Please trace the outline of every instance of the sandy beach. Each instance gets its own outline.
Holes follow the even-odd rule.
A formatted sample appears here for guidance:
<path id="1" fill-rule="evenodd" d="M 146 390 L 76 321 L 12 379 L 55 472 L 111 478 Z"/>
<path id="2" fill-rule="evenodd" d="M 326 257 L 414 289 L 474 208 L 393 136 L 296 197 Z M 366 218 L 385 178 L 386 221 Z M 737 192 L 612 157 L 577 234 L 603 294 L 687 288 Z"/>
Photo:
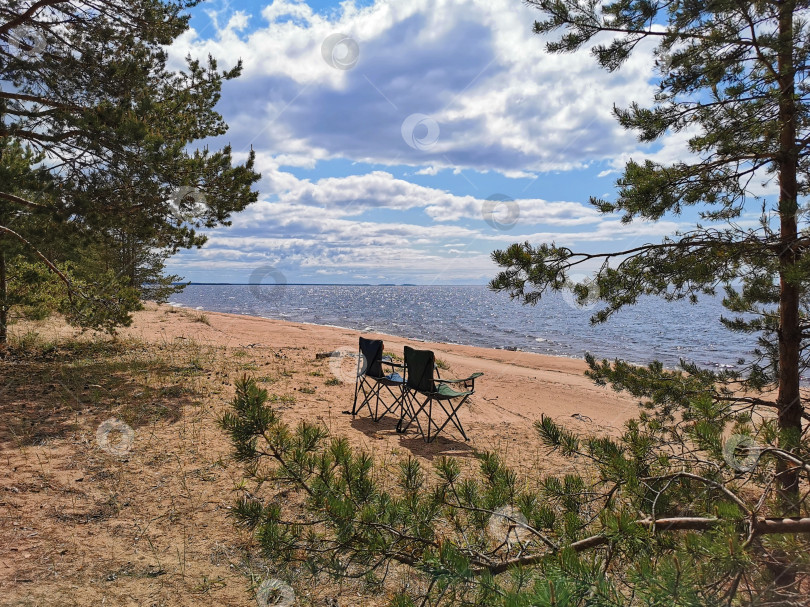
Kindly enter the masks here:
<path id="1" fill-rule="evenodd" d="M 437 456 L 453 455 L 472 467 L 476 451 L 497 450 L 523 478 L 583 467 L 583 463 L 564 459 L 541 444 L 532 424 L 546 414 L 582 433 L 616 433 L 638 410 L 633 400 L 584 378 L 585 362 L 528 353 L 412 341 L 389 336 L 364 335 L 385 339 L 385 351 L 401 357 L 403 345 L 432 349 L 443 363 L 445 377 L 462 377 L 483 371 L 470 404 L 459 413 L 470 440 L 465 442 L 454 428 L 427 445 L 415 431 L 397 435 L 393 416 L 372 423 L 366 411 L 352 419 L 354 358 L 317 357 L 325 352 L 357 352 L 358 331 L 147 304 L 117 341 L 80 334 L 57 319 L 35 326 L 40 339 L 54 345 L 43 347 L 30 359 L 12 356 L 3 361 L 0 412 L 8 423 L 0 428 L 0 588 L 7 605 L 255 605 L 255 584 L 276 571 L 272 562 L 259 558 L 252 535 L 235 527 L 229 513 L 240 488 L 242 469 L 230 459 L 231 446 L 216 423 L 233 397 L 235 380 L 250 374 L 271 393 L 273 404 L 290 424 L 302 419 L 326 424 L 331 431 L 389 463 L 408 456 L 423 459 L 427 469 Z M 335 596 L 339 605 L 382 605 L 387 597 L 365 596 L 361 587 L 345 585 L 298 588 L 305 605 L 322 605 Z M 124 455 L 112 454 L 99 443 L 99 429 L 111 419 L 122 420 L 133 430 L 132 443 Z M 14 334 L 24 342 L 26 328 L 17 326 Z"/>
<path id="2" fill-rule="evenodd" d="M 334 357 L 323 365 L 316 357 L 317 353 L 338 352 L 347 354 L 337 373 L 343 384 L 336 386 L 319 386 L 314 394 L 300 393 L 296 414 L 306 417 L 328 416 L 337 430 L 359 439 L 358 430 L 369 438 L 411 442 L 409 436 L 392 435 L 392 420 L 383 420 L 376 425 L 365 419 L 367 413 L 355 419 L 340 413 L 352 406 L 354 361 L 348 354 L 358 351 L 358 336 L 384 340 L 385 351 L 401 357 L 404 345 L 431 350 L 450 367 L 444 377 L 464 378 L 475 372 L 485 373 L 476 383 L 476 392 L 459 416 L 470 440 L 468 445 L 459 444 L 464 439 L 450 428 L 435 445 L 414 446 L 416 454 L 426 456 L 452 451 L 453 445 L 484 450 L 534 438 L 533 423 L 545 414 L 583 433 L 597 432 L 616 433 L 637 411 L 635 400 L 605 387 L 598 387 L 583 374 L 587 367 L 582 360 L 528 353 L 412 340 L 346 329 L 204 311 L 211 325 L 191 322 L 186 317 L 166 322 L 166 307 L 150 306 L 150 310 L 139 314 L 135 323 L 126 333 L 148 342 L 190 338 L 207 345 L 257 349 L 269 348 L 288 359 L 292 365 L 305 371 L 325 366 L 324 375 L 336 374 Z M 185 310 L 192 315 L 197 311 Z"/>

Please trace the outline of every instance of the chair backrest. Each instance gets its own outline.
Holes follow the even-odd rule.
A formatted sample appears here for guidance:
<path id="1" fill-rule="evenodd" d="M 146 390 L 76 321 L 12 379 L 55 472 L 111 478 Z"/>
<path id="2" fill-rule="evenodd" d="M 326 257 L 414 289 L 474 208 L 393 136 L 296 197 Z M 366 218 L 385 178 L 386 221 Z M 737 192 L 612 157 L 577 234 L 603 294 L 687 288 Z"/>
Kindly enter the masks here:
<path id="1" fill-rule="evenodd" d="M 407 386 L 412 389 L 422 392 L 434 392 L 434 377 L 435 357 L 433 352 L 428 350 L 417 350 L 405 345 L 404 350 L 404 358 L 406 370 Z"/>
<path id="2" fill-rule="evenodd" d="M 363 357 L 359 363 L 358 376 L 366 375 L 373 378 L 382 378 L 384 374 L 382 370 L 383 340 L 371 340 L 359 337 L 359 347 L 360 353 Z"/>

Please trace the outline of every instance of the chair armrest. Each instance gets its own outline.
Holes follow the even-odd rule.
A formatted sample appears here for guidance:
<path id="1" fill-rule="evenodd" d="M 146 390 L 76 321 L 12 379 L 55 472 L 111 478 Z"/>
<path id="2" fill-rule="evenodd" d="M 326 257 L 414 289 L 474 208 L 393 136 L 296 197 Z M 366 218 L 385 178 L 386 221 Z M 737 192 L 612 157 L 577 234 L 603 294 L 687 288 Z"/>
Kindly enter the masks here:
<path id="1" fill-rule="evenodd" d="M 470 381 L 476 379 L 484 374 L 480 372 L 477 372 L 466 378 L 462 379 L 444 379 L 436 378 L 433 380 L 437 382 L 448 383 L 457 383 Z"/>
<path id="2" fill-rule="evenodd" d="M 481 372 L 477 372 L 466 378 L 462 379 L 445 379 L 435 378 L 434 382 L 449 384 L 464 383 L 465 388 L 469 385 L 472 390 L 474 390 L 474 385 L 475 379 L 483 375 Z"/>
<path id="3" fill-rule="evenodd" d="M 398 363 L 390 359 L 386 359 L 385 358 L 381 359 L 381 364 L 385 364 L 393 367 L 400 368 L 404 368 L 404 364 Z"/>

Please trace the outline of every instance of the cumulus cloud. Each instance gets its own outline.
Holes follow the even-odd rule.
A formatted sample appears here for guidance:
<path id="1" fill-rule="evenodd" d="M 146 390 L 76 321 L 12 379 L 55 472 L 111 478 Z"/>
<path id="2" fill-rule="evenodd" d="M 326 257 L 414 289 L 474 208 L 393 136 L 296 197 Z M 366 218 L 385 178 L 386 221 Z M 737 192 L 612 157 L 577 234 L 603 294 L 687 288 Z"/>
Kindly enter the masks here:
<path id="1" fill-rule="evenodd" d="M 208 244 L 201 251 L 180 253 L 172 262 L 172 272 L 204 271 L 244 280 L 252 268 L 269 264 L 303 280 L 328 276 L 348 280 L 383 275 L 404 282 L 483 281 L 495 275 L 489 251 L 520 241 L 557 241 L 572 245 L 653 238 L 674 231 L 675 223 L 625 225 L 600 215 L 580 197 L 556 193 L 542 197 L 536 188 L 508 203 L 511 222 L 487 221 L 488 192 L 477 186 L 493 180 L 530 180 L 524 192 L 544 173 L 582 171 L 596 165 L 609 166 L 598 177 L 614 174 L 628 158 L 648 154 L 661 158 L 681 155 L 686 140 L 677 136 L 654 148 L 643 148 L 615 122 L 612 107 L 652 101 L 651 56 L 641 47 L 618 73 L 605 74 L 587 51 L 551 56 L 544 52 L 544 40 L 530 32 L 535 10 L 510 0 L 414 0 L 402 3 L 379 0 L 362 8 L 346 1 L 325 14 L 295 0 L 275 0 L 253 13 L 229 10 L 227 1 L 209 12 L 210 30 L 189 30 L 169 51 L 178 65 L 184 56 L 215 55 L 225 66 L 244 61 L 244 76 L 225 85 L 219 109 L 231 127 L 227 137 L 240 160 L 255 148 L 262 200 L 233 218 L 232 226 L 211 231 Z"/>
<path id="2" fill-rule="evenodd" d="M 180 270 L 203 263 L 209 271 L 227 272 L 229 276 L 247 276 L 256 268 L 269 265 L 299 279 L 316 278 L 327 270 L 333 277 L 354 280 L 360 273 L 380 270 L 398 282 L 437 283 L 482 280 L 492 277 L 497 269 L 490 257 L 491 250 L 508 246 L 512 242 L 563 242 L 571 247 L 610 242 L 621 239 L 631 242 L 648 242 L 675 231 L 679 226 L 671 222 L 638 222 L 623 224 L 615 219 L 588 216 L 585 223 L 572 219 L 585 209 L 576 203 L 547 203 L 543 201 L 518 201 L 522 203 L 535 203 L 526 211 L 529 218 L 541 213 L 547 219 L 544 224 L 558 223 L 559 230 L 539 231 L 532 229 L 537 223 L 522 217 L 510 231 L 494 229 L 479 219 L 469 227 L 437 220 L 421 223 L 398 221 L 371 221 L 348 217 L 346 207 L 333 199 L 330 204 L 322 205 L 291 201 L 259 202 L 235 218 L 232 227 L 213 231 L 204 250 L 194 253 L 182 253 L 175 261 L 175 267 Z M 457 212 L 473 214 L 475 207 L 464 197 L 456 197 Z M 404 209 L 391 209 L 401 215 L 410 211 Z"/>
<path id="3" fill-rule="evenodd" d="M 362 9 L 343 3 L 343 10 L 330 17 L 315 13 L 306 3 L 277 0 L 253 16 L 237 13 L 209 39 L 189 32 L 172 48 L 175 56 L 212 54 L 231 64 L 241 57 L 246 68 L 243 77 L 229 85 L 221 106 L 236 139 L 290 158 L 348 158 L 370 163 L 431 167 L 423 171 L 452 167 L 493 170 L 519 177 L 535 171 L 564 170 L 613 157 L 637 148 L 634 137 L 617 126 L 611 107 L 652 99 L 649 55 L 636 54 L 618 75 L 603 72 L 587 52 L 552 56 L 545 53 L 543 40 L 529 31 L 536 11 L 508 0 L 415 1 L 404 3 L 379 2 Z M 326 62 L 321 49 L 325 39 L 338 32 L 356 42 L 359 55 L 353 69 L 339 69 Z M 407 143 L 402 132 L 402 124 L 413 114 L 424 114 L 439 126 L 438 140 L 421 150 Z M 249 19 L 252 28 L 244 34 Z"/>
<path id="4" fill-rule="evenodd" d="M 385 171 L 373 171 L 366 174 L 324 178 L 315 182 L 298 181 L 279 194 L 279 203 L 330 210 L 342 216 L 354 216 L 375 208 L 398 210 L 423 209 L 424 213 L 434 221 L 445 222 L 467 219 L 483 220 L 482 213 L 486 200 L 471 196 L 460 196 L 441 190 L 416 184 L 397 178 Z M 598 213 L 592 208 L 577 202 L 559 201 L 547 201 L 539 199 L 518 199 L 512 203 L 518 206 L 520 216 L 526 223 L 556 225 L 578 225 L 592 223 L 598 220 Z M 243 221 L 248 217 L 255 221 L 253 208 L 237 221 Z M 305 216 L 313 212 L 311 208 L 299 209 Z"/>

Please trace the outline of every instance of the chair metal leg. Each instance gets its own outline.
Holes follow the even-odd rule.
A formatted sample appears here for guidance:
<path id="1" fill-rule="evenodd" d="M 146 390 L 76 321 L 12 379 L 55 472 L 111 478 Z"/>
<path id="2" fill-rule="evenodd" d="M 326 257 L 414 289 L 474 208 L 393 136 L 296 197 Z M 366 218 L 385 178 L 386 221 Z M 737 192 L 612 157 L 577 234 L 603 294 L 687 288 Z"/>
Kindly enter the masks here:
<path id="1" fill-rule="evenodd" d="M 404 433 L 410 425 L 413 420 L 413 415 L 410 415 L 413 411 L 411 400 L 412 396 L 408 390 L 404 396 L 403 404 L 401 409 L 400 418 L 395 429 L 397 433 Z M 406 416 L 409 418 L 407 423 L 404 427 L 403 425 Z"/>
<path id="2" fill-rule="evenodd" d="M 369 413 L 374 420 L 374 412 L 371 407 L 371 399 L 377 395 L 380 386 L 371 386 L 369 382 L 364 378 L 360 378 L 356 384 L 356 387 L 354 403 L 352 410 L 352 416 L 356 416 L 364 406 L 368 408 Z M 361 392 L 363 396 L 363 399 L 359 406 L 357 404 L 358 396 Z"/>
<path id="3" fill-rule="evenodd" d="M 386 414 L 390 412 L 394 412 L 397 406 L 401 406 L 401 401 L 403 397 L 403 394 L 401 390 L 399 395 L 397 395 L 389 384 L 378 384 L 377 387 L 375 412 L 373 416 L 373 421 L 377 422 Z M 386 404 L 384 396 L 382 393 L 384 387 L 391 399 L 391 404 Z"/>
<path id="4" fill-rule="evenodd" d="M 398 425 L 397 426 L 397 432 L 402 433 L 406 432 L 410 425 L 415 421 L 421 435 L 423 432 L 418 416 L 424 407 L 424 403 L 420 403 L 417 397 L 407 390 L 404 404 Z M 418 408 L 414 405 L 414 401 L 419 406 Z M 407 416 L 407 423 L 403 423 L 406 421 Z"/>
<path id="5" fill-rule="evenodd" d="M 462 435 L 466 442 L 469 440 L 457 416 L 458 412 L 469 397 L 470 395 L 466 396 L 454 407 L 450 403 L 450 411 L 447 410 L 441 400 L 438 402 L 447 416 L 447 418 L 441 426 L 437 429 L 436 434 L 437 435 L 441 432 L 448 423 L 452 422 Z"/>
<path id="6" fill-rule="evenodd" d="M 426 406 L 432 406 L 431 397 L 426 397 L 425 401 L 420 403 L 419 399 L 414 395 L 407 391 L 406 395 L 407 407 L 403 408 L 403 412 L 397 427 L 397 432 L 404 433 L 414 421 L 416 424 L 419 432 L 424 438 L 425 434 L 425 430 L 419 418 L 420 415 L 424 410 Z M 407 414 L 408 419 L 407 423 L 403 426 Z M 428 421 L 427 431 L 430 432 L 430 426 Z M 414 406 L 414 401 L 418 407 Z"/>
<path id="7" fill-rule="evenodd" d="M 445 428 L 451 422 L 461 434 L 465 441 L 469 440 L 457 414 L 469 397 L 469 395 L 459 401 L 455 407 L 448 402 L 449 409 L 445 405 L 443 401 L 429 397 L 421 404 L 417 398 L 413 397 L 419 407 L 415 408 L 409 403 L 408 421 L 403 428 L 404 412 L 397 427 L 397 432 L 405 432 L 414 420 L 426 443 L 433 442 L 436 438 Z M 435 399 L 439 406 L 447 417 L 440 425 L 433 417 L 433 403 Z M 427 417 L 424 428 L 419 417 L 424 412 Z"/>
<path id="8" fill-rule="evenodd" d="M 355 386 L 354 401 L 351 413 L 352 417 L 355 417 L 357 413 L 356 406 L 357 408 L 357 402 L 360 380 L 357 376 Z"/>
<path id="9" fill-rule="evenodd" d="M 431 426 L 435 425 L 432 418 L 432 407 L 433 399 L 429 397 L 428 401 L 428 405 L 427 428 L 427 435 L 426 442 L 431 443 Z"/>
<path id="10" fill-rule="evenodd" d="M 425 406 L 429 403 L 430 399 L 428 398 L 425 402 L 420 404 L 419 408 L 415 411 L 413 419 L 416 423 L 419 432 L 424 438 L 424 428 L 423 428 L 419 418 L 419 414 L 423 411 Z M 419 403 L 418 399 L 415 398 L 418 405 Z"/>
<path id="11" fill-rule="evenodd" d="M 468 394 L 454 406 L 448 401 L 447 407 L 442 400 L 426 396 L 424 402 L 420 402 L 417 396 L 406 391 L 398 424 L 396 429 L 398 433 L 405 433 L 414 421 L 419 432 L 427 443 L 433 442 L 440 433 L 451 423 L 460 433 L 466 442 L 469 439 L 458 417 L 458 413 L 469 398 Z M 434 418 L 433 413 L 433 407 L 434 399 L 447 417 L 440 425 Z M 419 417 L 424 413 L 426 417 L 424 427 Z"/>

